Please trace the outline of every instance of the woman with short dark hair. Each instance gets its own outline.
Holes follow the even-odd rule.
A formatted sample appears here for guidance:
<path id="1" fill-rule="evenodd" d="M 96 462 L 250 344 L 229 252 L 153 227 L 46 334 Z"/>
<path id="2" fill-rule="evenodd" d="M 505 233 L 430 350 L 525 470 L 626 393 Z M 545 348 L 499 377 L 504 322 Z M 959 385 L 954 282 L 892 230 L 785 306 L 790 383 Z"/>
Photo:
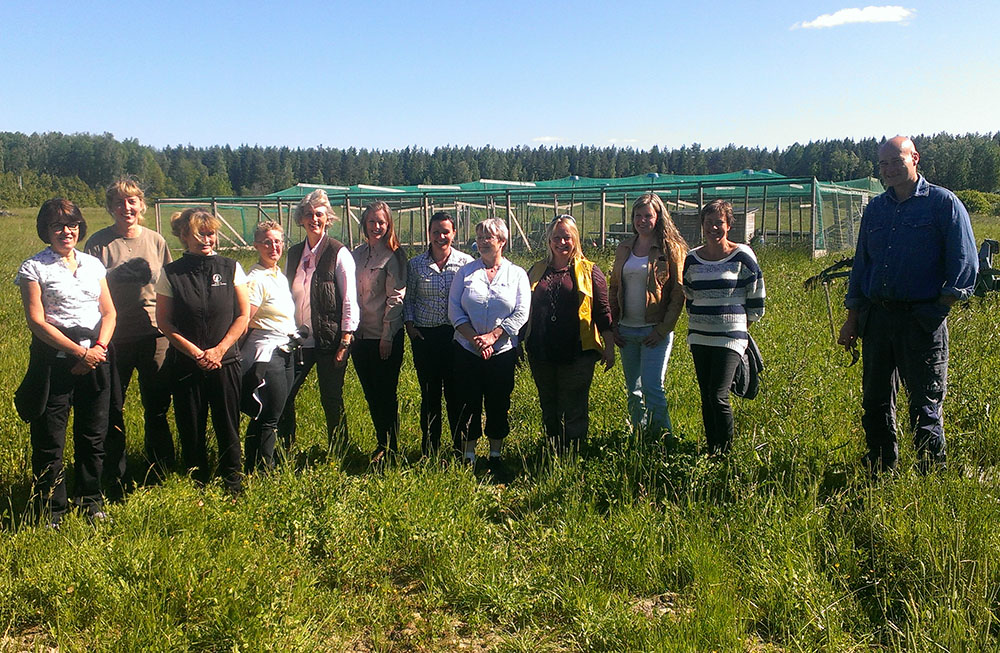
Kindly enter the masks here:
<path id="1" fill-rule="evenodd" d="M 683 287 L 689 316 L 687 341 L 690 347 L 701 396 L 702 413 L 707 443 L 707 452 L 711 455 L 727 454 L 730 449 L 735 430 L 729 398 L 735 372 L 748 345 L 748 324 L 760 319 L 764 312 L 765 289 L 762 273 L 753 250 L 747 245 L 730 241 L 727 236 L 733 223 L 732 204 L 723 200 L 714 200 L 702 208 L 700 215 L 705 244 L 688 252 L 683 269 Z"/>
<path id="2" fill-rule="evenodd" d="M 100 487 L 110 396 L 110 368 L 106 352 L 116 324 L 116 313 L 106 281 L 106 270 L 99 260 L 74 248 L 87 233 L 87 225 L 77 205 L 65 199 L 53 199 L 43 203 L 36 220 L 36 232 L 48 247 L 22 263 L 14 281 L 20 288 L 27 323 L 32 335 L 28 371 L 14 398 L 19 414 L 30 426 L 35 495 L 51 526 L 57 527 L 69 507 L 63 464 L 66 430 L 71 408 L 74 414 L 73 436 L 75 463 L 75 500 L 91 520 L 105 517 Z"/>
<path id="3" fill-rule="evenodd" d="M 420 425 L 422 437 L 421 449 L 424 455 L 431 455 L 439 449 L 443 422 L 441 402 L 443 391 L 455 453 L 461 453 L 461 442 L 455 438 L 458 420 L 459 402 L 454 374 L 454 360 L 451 349 L 455 331 L 448 318 L 448 296 L 451 284 L 458 270 L 473 258 L 452 246 L 456 231 L 454 218 L 448 212 L 438 212 L 432 215 L 428 228 L 429 246 L 427 250 L 411 259 L 408 264 L 406 293 L 404 299 L 404 325 L 410 338 L 414 366 L 417 373 L 421 394 Z"/>

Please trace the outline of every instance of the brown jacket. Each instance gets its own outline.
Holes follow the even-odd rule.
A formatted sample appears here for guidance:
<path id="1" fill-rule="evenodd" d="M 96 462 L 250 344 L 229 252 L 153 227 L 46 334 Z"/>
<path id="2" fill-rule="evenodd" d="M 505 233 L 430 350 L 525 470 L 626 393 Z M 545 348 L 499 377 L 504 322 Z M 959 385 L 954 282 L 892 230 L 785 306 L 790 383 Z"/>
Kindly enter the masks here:
<path id="1" fill-rule="evenodd" d="M 655 324 L 655 331 L 663 337 L 673 331 L 682 310 L 684 301 L 681 276 L 682 252 L 675 250 L 664 254 L 655 244 L 649 252 L 649 273 L 646 291 L 646 321 Z M 637 236 L 632 236 L 621 243 L 616 249 L 614 262 L 609 282 L 609 298 L 613 323 L 616 328 L 621 318 L 621 309 L 623 300 L 622 269 L 632 252 Z"/>

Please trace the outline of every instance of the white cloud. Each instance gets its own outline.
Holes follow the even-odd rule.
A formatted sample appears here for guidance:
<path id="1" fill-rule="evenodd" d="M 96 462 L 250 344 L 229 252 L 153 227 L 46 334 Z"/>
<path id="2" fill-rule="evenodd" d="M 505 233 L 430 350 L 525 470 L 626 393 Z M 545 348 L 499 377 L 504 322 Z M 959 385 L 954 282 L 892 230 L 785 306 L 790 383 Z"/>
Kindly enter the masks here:
<path id="1" fill-rule="evenodd" d="M 560 137 L 552 136 L 540 136 L 532 139 L 533 142 L 542 143 L 555 143 L 564 140 Z"/>
<path id="2" fill-rule="evenodd" d="M 839 10 L 831 14 L 823 14 L 810 21 L 800 22 L 792 25 L 791 29 L 817 29 L 841 26 L 847 24 L 862 23 L 904 22 L 914 16 L 915 10 L 905 8 L 901 6 L 869 6 L 862 8 L 847 8 Z"/>

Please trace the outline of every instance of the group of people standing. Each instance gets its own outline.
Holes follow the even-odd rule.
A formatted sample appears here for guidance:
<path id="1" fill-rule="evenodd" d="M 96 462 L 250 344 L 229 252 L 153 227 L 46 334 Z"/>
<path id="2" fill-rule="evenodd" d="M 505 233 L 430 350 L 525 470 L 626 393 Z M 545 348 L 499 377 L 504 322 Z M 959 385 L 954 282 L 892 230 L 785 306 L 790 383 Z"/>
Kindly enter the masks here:
<path id="1" fill-rule="evenodd" d="M 736 364 L 746 346 L 746 327 L 763 314 L 764 287 L 760 270 L 751 248 L 728 241 L 733 209 L 726 201 L 711 202 L 701 213 L 705 244 L 690 252 L 657 194 L 645 193 L 632 205 L 632 236 L 618 246 L 609 278 L 584 255 L 575 218 L 556 216 L 546 228 L 547 256 L 526 271 L 503 256 L 510 234 L 504 221 L 492 217 L 476 225 L 477 259 L 453 247 L 457 227 L 451 214 L 439 211 L 429 219 L 429 248 L 408 261 L 396 235 L 389 205 L 377 201 L 366 206 L 360 221 L 364 241 L 352 251 L 326 233 L 333 207 L 321 188 L 304 197 L 293 214 L 306 239 L 290 247 L 282 269 L 286 237 L 279 222 L 260 221 L 253 236 L 259 260 L 246 273 L 236 260 L 216 254 L 220 219 L 205 208 L 190 208 L 171 217 L 171 229 L 186 249 L 174 262 L 161 235 L 141 225 L 146 206 L 140 186 L 126 178 L 107 189 L 107 208 L 115 223 L 90 237 L 82 253 L 75 248 L 86 235 L 86 222 L 76 205 L 61 199 L 47 201 L 37 216 L 38 236 L 50 246 L 22 264 L 17 277 L 32 338 L 30 368 L 19 392 L 18 411 L 30 424 L 36 492 L 55 525 L 68 509 L 62 459 L 69 413 L 74 410 L 76 501 L 93 519 L 103 518 L 103 496 L 119 497 L 128 484 L 123 403 L 133 372 L 138 371 L 148 472 L 159 477 L 176 465 L 167 412 L 172 398 L 183 467 L 203 483 L 211 476 L 206 439 L 209 412 L 218 446 L 217 472 L 229 492 L 240 493 L 244 474 L 273 468 L 277 451 L 294 446 L 297 395 L 314 367 L 331 448 L 348 441 L 343 389 L 348 358 L 353 359 L 377 436 L 371 462 L 379 465 L 397 452 L 399 425 L 397 389 L 403 358 L 403 332 L 409 337 L 421 394 L 421 452 L 428 457 L 439 451 L 446 414 L 453 455 L 465 464 L 475 464 L 477 442 L 484 433 L 489 442 L 488 467 L 500 465 L 518 359 L 525 352 L 538 393 L 546 437 L 558 451 L 578 451 L 589 429 L 589 391 L 597 364 L 611 370 L 620 348 L 632 429 L 659 436 L 673 432 L 663 385 L 677 320 L 686 302 L 691 319 L 688 340 L 694 354 L 710 454 L 727 452 L 734 432 L 728 391 Z M 239 431 L 241 411 L 249 416 L 242 456 Z"/>

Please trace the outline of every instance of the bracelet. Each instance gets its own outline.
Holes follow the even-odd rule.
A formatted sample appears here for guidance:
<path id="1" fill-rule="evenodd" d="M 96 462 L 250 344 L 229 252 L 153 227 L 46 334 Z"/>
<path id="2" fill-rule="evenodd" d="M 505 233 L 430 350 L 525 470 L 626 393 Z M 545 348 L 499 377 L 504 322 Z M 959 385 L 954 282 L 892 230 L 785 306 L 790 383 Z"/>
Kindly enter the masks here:
<path id="1" fill-rule="evenodd" d="M 106 352 L 108 348 L 105 344 L 99 341 L 96 341 L 94 345 L 95 347 L 99 347 Z"/>

